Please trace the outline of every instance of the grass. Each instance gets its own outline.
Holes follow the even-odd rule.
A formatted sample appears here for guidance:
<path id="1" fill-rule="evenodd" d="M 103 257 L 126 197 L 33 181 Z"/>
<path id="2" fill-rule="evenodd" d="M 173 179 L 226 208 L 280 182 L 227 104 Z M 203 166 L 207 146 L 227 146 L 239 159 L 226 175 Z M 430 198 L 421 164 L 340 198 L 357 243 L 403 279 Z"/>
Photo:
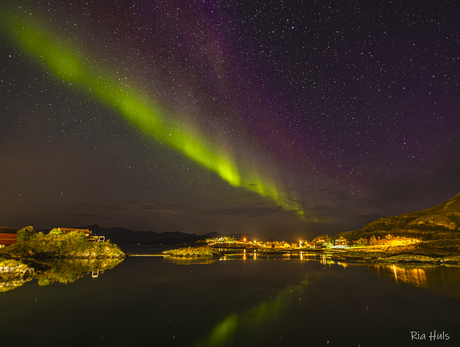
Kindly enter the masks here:
<path id="1" fill-rule="evenodd" d="M 217 250 L 210 247 L 188 247 L 186 248 L 182 248 L 165 251 L 164 250 L 163 254 L 175 257 L 200 258 L 219 256 L 222 253 L 218 251 Z"/>

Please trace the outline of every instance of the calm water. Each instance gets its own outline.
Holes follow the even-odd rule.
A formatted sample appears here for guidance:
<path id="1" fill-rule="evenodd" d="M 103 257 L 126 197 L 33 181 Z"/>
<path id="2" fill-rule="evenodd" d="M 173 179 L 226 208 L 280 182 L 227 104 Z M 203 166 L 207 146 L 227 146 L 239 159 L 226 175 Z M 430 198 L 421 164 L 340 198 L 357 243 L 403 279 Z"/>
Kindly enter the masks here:
<path id="1" fill-rule="evenodd" d="M 326 259 L 303 255 L 259 257 L 255 259 L 252 253 L 248 253 L 243 261 L 243 255 L 228 256 L 226 260 L 189 263 L 167 260 L 160 257 L 129 257 L 118 265 L 94 278 L 90 274 L 68 284 L 54 283 L 43 287 L 34 279 L 15 289 L 0 293 L 0 322 L 3 346 L 260 346 L 460 346 L 460 267 L 418 267 L 351 265 L 332 263 Z M 435 332 L 449 334 L 449 340 L 429 341 L 429 334 Z M 426 340 L 411 340 L 411 331 L 418 331 L 421 338 L 425 334 Z"/>

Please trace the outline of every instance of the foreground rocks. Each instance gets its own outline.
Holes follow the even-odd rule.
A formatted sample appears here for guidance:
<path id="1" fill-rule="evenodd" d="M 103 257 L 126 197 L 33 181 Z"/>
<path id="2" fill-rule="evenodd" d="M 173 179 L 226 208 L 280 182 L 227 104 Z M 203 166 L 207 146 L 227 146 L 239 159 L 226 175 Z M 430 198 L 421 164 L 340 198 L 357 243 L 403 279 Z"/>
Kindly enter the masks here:
<path id="1" fill-rule="evenodd" d="M 340 260 L 344 261 L 348 260 L 370 262 L 395 263 L 426 263 L 441 264 L 445 263 L 450 264 L 460 264 L 460 240 L 459 239 L 448 240 L 426 241 L 413 245 L 401 247 L 365 247 L 348 250 L 334 252 L 331 258 L 335 260 Z"/>

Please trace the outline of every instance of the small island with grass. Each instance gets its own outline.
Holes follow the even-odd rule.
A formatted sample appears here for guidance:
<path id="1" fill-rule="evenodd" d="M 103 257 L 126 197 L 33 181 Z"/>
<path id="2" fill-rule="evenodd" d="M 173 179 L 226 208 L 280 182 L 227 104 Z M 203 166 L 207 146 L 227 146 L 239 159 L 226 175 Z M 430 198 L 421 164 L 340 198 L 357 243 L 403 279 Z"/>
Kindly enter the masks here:
<path id="1" fill-rule="evenodd" d="M 99 237 L 92 236 L 90 231 L 85 229 L 77 229 L 59 228 L 53 229 L 46 235 L 42 232 L 36 232 L 33 227 L 29 226 L 16 231 L 10 228 L 7 236 L 3 237 L 5 245 L 0 249 L 0 292 L 13 289 L 37 277 L 40 285 L 46 285 L 54 282 L 67 283 L 72 282 L 89 272 L 102 272 L 117 265 L 125 256 L 118 246 L 107 241 L 101 242 Z"/>
<path id="2" fill-rule="evenodd" d="M 223 253 L 212 247 L 199 246 L 197 247 L 190 247 L 168 250 L 161 253 L 164 255 L 175 257 L 186 258 L 208 258 L 218 256 Z"/>
<path id="3" fill-rule="evenodd" d="M 6 247 L 0 248 L 0 257 L 16 259 L 32 258 L 37 259 L 89 258 L 122 258 L 125 256 L 118 246 L 110 243 L 110 241 L 102 242 L 97 242 L 95 237 L 90 235 L 91 232 L 84 232 L 83 229 L 71 229 L 57 228 L 53 229 L 46 235 L 42 232 L 36 232 L 30 225 L 17 231 L 17 242 Z"/>

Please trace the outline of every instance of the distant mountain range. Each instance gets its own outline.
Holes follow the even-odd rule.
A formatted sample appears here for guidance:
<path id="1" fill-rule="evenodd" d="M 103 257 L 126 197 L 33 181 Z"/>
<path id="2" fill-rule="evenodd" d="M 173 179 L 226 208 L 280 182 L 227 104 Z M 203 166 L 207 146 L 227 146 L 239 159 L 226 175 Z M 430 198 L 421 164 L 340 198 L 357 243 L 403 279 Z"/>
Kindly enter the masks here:
<path id="1" fill-rule="evenodd" d="M 17 233 L 15 232 L 19 229 L 7 227 L 0 227 L 0 233 Z"/>
<path id="2" fill-rule="evenodd" d="M 200 240 L 204 240 L 208 238 L 219 237 L 224 235 L 214 231 L 203 235 L 190 234 L 177 231 L 173 232 L 161 232 L 161 233 L 150 231 L 135 231 L 119 227 L 107 228 L 95 224 L 90 226 L 78 227 L 82 229 L 88 229 L 92 231 L 93 235 L 103 235 L 113 243 L 120 245 L 135 245 L 139 244 L 144 245 L 173 245 L 186 243 L 190 244 Z M 248 234 L 226 235 L 228 236 L 234 236 L 237 240 L 241 240 L 244 238 L 251 240 L 255 238 L 254 235 Z"/>
<path id="3" fill-rule="evenodd" d="M 379 236 L 384 236 L 388 234 L 404 236 L 410 236 L 423 237 L 427 239 L 452 238 L 460 238 L 460 193 L 452 198 L 440 204 L 420 211 L 405 213 L 400 215 L 382 218 L 376 220 L 366 225 L 359 230 L 343 232 L 337 235 L 350 239 L 357 239 L 362 237 Z"/>
<path id="4" fill-rule="evenodd" d="M 438 205 L 419 211 L 406 213 L 394 216 L 381 218 L 374 221 L 357 230 L 339 233 L 337 237 L 342 236 L 348 239 L 358 239 L 362 237 L 368 238 L 372 236 L 380 237 L 384 237 L 389 234 L 396 236 L 406 236 L 421 237 L 427 239 L 456 238 L 460 238 L 460 193 L 452 198 Z M 78 228 L 91 230 L 94 235 L 103 235 L 113 243 L 120 245 L 173 245 L 186 243 L 191 244 L 208 238 L 225 236 L 215 231 L 202 235 L 190 234 L 177 231 L 171 232 L 135 231 L 119 227 L 107 228 L 95 224 Z M 248 240 L 261 239 L 251 234 L 240 234 L 226 235 L 234 237 L 238 240 L 245 238 Z M 16 232 L 15 228 L 0 227 L 0 232 Z M 46 232 L 50 230 L 38 230 Z"/>
<path id="5" fill-rule="evenodd" d="M 87 229 L 91 230 L 93 235 L 104 236 L 112 242 L 118 245 L 135 245 L 139 244 L 144 245 L 173 245 L 186 243 L 191 244 L 204 239 L 225 236 L 229 236 L 234 237 L 238 240 L 242 240 L 245 238 L 248 240 L 253 240 L 257 238 L 251 234 L 238 234 L 226 235 L 213 231 L 203 235 L 190 234 L 177 231 L 173 232 L 161 232 L 161 233 L 150 231 L 135 231 L 120 227 L 105 228 L 95 224 L 93 225 L 75 227 L 79 229 Z M 18 229 L 7 227 L 0 227 L 0 233 L 16 233 Z M 40 229 L 36 231 L 47 233 L 52 229 Z"/>

